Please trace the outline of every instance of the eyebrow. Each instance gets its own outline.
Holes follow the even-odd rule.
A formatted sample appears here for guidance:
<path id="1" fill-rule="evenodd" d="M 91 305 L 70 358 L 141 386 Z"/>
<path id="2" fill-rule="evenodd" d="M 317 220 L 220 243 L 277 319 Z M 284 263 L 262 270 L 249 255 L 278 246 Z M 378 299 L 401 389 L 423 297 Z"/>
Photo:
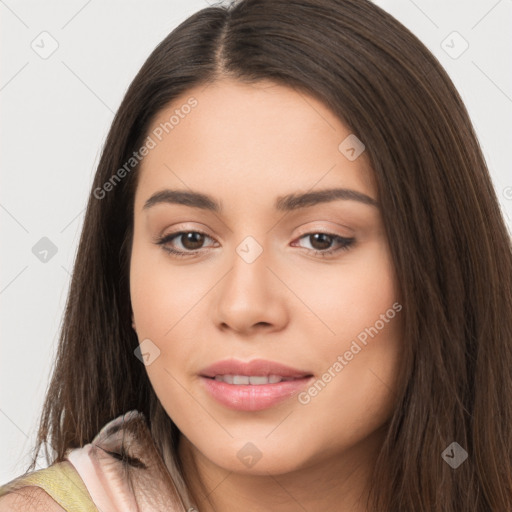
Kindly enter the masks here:
<path id="1" fill-rule="evenodd" d="M 341 188 L 335 188 L 297 194 L 288 194 L 277 198 L 274 207 L 277 211 L 290 211 L 336 200 L 347 200 L 356 201 L 371 206 L 378 207 L 378 201 L 365 194 L 351 189 Z M 143 209 L 147 209 L 159 204 L 179 204 L 210 211 L 217 213 L 222 213 L 222 204 L 209 195 L 193 191 L 164 189 L 153 194 L 144 204 Z"/>

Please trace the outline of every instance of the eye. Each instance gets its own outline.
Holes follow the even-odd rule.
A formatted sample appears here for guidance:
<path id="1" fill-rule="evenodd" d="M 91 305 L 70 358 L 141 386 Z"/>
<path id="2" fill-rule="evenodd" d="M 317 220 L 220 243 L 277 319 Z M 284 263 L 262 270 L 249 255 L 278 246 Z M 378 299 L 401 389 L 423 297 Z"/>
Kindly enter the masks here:
<path id="1" fill-rule="evenodd" d="M 177 256 L 187 256 L 195 253 L 201 249 L 206 238 L 214 240 L 203 232 L 195 231 L 180 231 L 178 232 L 169 234 L 157 239 L 156 243 L 161 246 L 166 251 Z M 180 241 L 182 248 L 176 249 L 168 245 L 176 239 Z"/>
<path id="2" fill-rule="evenodd" d="M 348 238 L 329 233 L 319 232 L 308 233 L 300 237 L 299 240 L 305 239 L 310 241 L 311 249 L 305 248 L 314 253 L 323 257 L 336 253 L 343 250 L 347 250 L 355 243 L 355 238 Z M 332 247 L 332 243 L 336 243 L 337 247 Z"/>

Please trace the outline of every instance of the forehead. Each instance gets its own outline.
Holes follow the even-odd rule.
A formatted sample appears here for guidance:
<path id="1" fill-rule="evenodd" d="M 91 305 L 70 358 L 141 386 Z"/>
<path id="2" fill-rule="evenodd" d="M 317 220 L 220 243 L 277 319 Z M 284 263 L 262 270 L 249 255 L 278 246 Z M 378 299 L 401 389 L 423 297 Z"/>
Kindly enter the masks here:
<path id="1" fill-rule="evenodd" d="M 162 188 L 175 188 L 201 190 L 221 197 L 225 195 L 231 201 L 256 201 L 262 197 L 274 197 L 295 191 L 315 188 L 342 187 L 353 189 L 377 198 L 372 174 L 365 152 L 351 162 L 338 146 L 352 133 L 324 104 L 311 96 L 288 87 L 270 82 L 247 84 L 228 79 L 224 79 L 211 84 L 195 87 L 187 91 L 158 113 L 148 131 L 153 147 L 141 161 L 136 198 L 136 209 L 140 209 L 149 195 Z"/>

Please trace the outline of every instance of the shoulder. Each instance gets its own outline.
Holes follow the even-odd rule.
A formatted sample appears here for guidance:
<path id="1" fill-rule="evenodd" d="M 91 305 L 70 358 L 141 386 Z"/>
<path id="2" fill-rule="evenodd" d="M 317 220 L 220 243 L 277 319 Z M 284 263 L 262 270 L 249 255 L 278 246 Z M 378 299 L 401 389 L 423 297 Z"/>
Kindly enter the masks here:
<path id="1" fill-rule="evenodd" d="M 42 488 L 35 486 L 26 486 L 10 492 L 0 497 L 0 512 L 65 512 L 65 510 L 52 499 Z"/>
<path id="2" fill-rule="evenodd" d="M 72 465 L 69 461 L 62 461 L 51 465 L 46 468 L 26 473 L 21 475 L 0 487 L 0 512 L 15 512 L 19 511 L 28 512 L 44 511 L 53 512 L 66 512 L 67 510 L 97 512 L 85 485 Z"/>

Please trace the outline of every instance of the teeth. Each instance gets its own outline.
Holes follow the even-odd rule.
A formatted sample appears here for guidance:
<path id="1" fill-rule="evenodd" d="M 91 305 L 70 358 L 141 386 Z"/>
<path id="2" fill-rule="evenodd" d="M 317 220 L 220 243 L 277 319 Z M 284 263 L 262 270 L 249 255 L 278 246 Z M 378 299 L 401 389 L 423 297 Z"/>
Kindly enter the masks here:
<path id="1" fill-rule="evenodd" d="M 278 383 L 282 381 L 292 380 L 294 379 L 282 377 L 277 375 L 261 376 L 230 375 L 216 375 L 214 379 L 217 381 L 225 382 L 225 383 L 237 385 L 256 385 L 273 384 Z"/>
<path id="2" fill-rule="evenodd" d="M 250 379 L 248 376 L 244 376 L 234 375 L 232 379 L 232 383 L 236 385 L 246 385 L 250 383 Z"/>

